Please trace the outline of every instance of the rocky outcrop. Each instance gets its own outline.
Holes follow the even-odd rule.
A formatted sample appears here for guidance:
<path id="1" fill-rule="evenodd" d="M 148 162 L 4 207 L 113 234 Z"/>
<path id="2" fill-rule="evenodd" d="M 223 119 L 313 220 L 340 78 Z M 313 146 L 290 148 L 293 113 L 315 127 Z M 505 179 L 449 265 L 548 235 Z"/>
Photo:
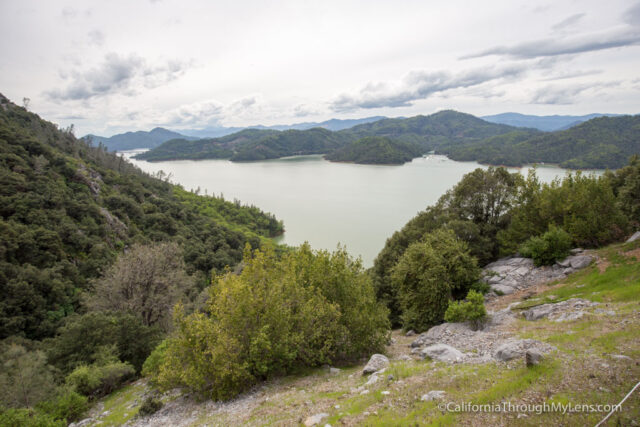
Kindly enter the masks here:
<path id="1" fill-rule="evenodd" d="M 573 298 L 568 300 L 555 303 L 544 304 L 539 306 L 534 307 L 522 312 L 523 317 L 527 320 L 534 321 L 545 318 L 559 322 L 564 321 L 576 320 L 582 317 L 586 314 L 585 309 L 597 306 L 599 303 L 577 298 Z"/>
<path id="2" fill-rule="evenodd" d="M 422 395 L 420 400 L 423 401 L 429 401 L 440 400 L 444 398 L 445 394 L 445 392 L 441 390 L 432 390 L 426 394 Z"/>
<path id="3" fill-rule="evenodd" d="M 537 353 L 542 354 L 551 350 L 551 346 L 548 345 L 536 340 L 530 339 L 525 339 L 519 340 L 513 339 L 515 340 L 510 340 L 500 345 L 496 350 L 494 354 L 494 359 L 501 361 L 509 361 L 518 358 L 522 358 L 527 351 L 533 350 Z"/>
<path id="4" fill-rule="evenodd" d="M 446 344 L 435 344 L 430 346 L 423 348 L 420 353 L 423 358 L 428 358 L 439 361 L 450 363 L 460 362 L 464 360 L 465 355 L 457 349 L 453 347 Z"/>
<path id="5" fill-rule="evenodd" d="M 490 285 L 493 292 L 498 295 L 507 295 L 522 289 L 539 284 L 563 278 L 577 270 L 587 267 L 593 259 L 590 255 L 585 255 L 583 250 L 579 248 L 572 250 L 572 255 L 558 262 L 552 266 L 535 267 L 532 259 L 519 257 L 504 258 L 487 265 L 484 269 L 482 280 Z"/>
<path id="6" fill-rule="evenodd" d="M 381 370 L 389 366 L 389 359 L 385 356 L 381 354 L 373 354 L 370 359 L 366 365 L 363 370 L 363 375 L 368 375 Z"/>

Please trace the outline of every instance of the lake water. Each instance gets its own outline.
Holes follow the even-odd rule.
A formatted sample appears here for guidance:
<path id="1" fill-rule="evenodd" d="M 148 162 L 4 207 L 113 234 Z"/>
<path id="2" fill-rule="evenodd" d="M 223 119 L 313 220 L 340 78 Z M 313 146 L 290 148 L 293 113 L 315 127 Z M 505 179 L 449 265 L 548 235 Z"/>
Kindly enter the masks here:
<path id="1" fill-rule="evenodd" d="M 234 163 L 226 160 L 170 161 L 152 163 L 144 161 L 130 160 L 145 171 L 154 173 L 160 170 L 173 175 L 172 181 L 181 184 L 187 190 L 200 188 L 203 193 L 222 195 L 228 200 L 238 199 L 247 204 L 253 204 L 284 221 L 285 234 L 277 241 L 296 246 L 307 240 L 316 249 L 335 249 L 338 243 L 343 244 L 352 255 L 362 257 L 365 266 L 369 267 L 390 236 L 420 211 L 435 203 L 446 190 L 452 187 L 467 173 L 479 167 L 487 168 L 475 162 L 457 162 L 440 155 L 429 155 L 399 166 L 360 165 L 325 161 L 320 154 L 249 163 Z M 557 167 L 537 167 L 540 180 L 547 182 L 564 175 L 566 171 Z M 526 174 L 529 167 L 509 169 Z M 130 157 L 133 152 L 125 152 L 125 156 Z"/>

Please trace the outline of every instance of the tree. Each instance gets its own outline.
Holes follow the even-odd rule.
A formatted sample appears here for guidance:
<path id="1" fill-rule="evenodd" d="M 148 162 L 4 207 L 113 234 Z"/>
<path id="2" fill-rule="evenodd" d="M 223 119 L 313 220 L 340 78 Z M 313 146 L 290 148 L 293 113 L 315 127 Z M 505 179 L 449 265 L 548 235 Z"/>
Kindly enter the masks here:
<path id="1" fill-rule="evenodd" d="M 52 368 L 46 364 L 46 355 L 40 351 L 27 351 L 22 345 L 10 344 L 0 355 L 0 400 L 0 406 L 15 407 L 31 407 L 53 395 L 55 388 Z"/>
<path id="2" fill-rule="evenodd" d="M 134 245 L 117 259 L 115 263 L 107 270 L 103 277 L 97 280 L 94 285 L 94 293 L 88 296 L 87 301 L 88 307 L 93 310 L 106 310 L 126 312 L 138 316 L 146 326 L 159 326 L 166 329 L 170 326 L 170 317 L 173 306 L 183 297 L 185 290 L 190 288 L 192 280 L 186 273 L 180 249 L 175 243 L 157 243 L 150 245 Z"/>

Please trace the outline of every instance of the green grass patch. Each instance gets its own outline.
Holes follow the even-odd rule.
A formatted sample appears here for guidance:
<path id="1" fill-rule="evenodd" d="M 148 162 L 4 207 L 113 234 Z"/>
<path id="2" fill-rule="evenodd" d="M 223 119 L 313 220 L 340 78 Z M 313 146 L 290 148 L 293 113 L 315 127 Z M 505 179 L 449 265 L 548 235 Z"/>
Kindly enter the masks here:
<path id="1" fill-rule="evenodd" d="M 130 420 L 137 415 L 139 407 L 142 403 L 142 398 L 140 397 L 144 391 L 144 385 L 130 384 L 111 394 L 103 401 L 104 407 L 103 411 L 109 411 L 109 415 L 100 419 L 101 425 L 108 426 L 119 426 Z M 128 408 L 137 398 L 138 402 L 133 408 Z"/>

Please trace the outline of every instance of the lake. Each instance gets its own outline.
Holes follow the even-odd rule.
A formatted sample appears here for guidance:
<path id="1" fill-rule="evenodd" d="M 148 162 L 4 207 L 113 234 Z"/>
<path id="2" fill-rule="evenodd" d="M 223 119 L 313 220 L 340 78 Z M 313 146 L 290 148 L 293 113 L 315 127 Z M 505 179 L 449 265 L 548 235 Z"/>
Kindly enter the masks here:
<path id="1" fill-rule="evenodd" d="M 465 174 L 479 167 L 487 168 L 475 162 L 457 162 L 440 155 L 427 155 L 400 166 L 360 165 L 325 161 L 320 154 L 249 163 L 234 163 L 226 160 L 168 161 L 152 163 L 130 159 L 143 170 L 153 173 L 161 170 L 172 175 L 172 181 L 180 184 L 187 190 L 200 188 L 202 193 L 222 195 L 228 200 L 238 199 L 245 204 L 253 204 L 283 220 L 286 232 L 276 241 L 297 246 L 307 240 L 314 249 L 335 249 L 340 242 L 353 256 L 361 256 L 366 267 L 370 266 L 388 238 L 421 210 L 435 203 L 444 192 L 455 185 Z M 551 166 L 538 166 L 538 175 L 541 181 L 548 182 L 565 174 L 567 170 Z M 529 167 L 508 169 L 526 174 Z M 128 159 L 134 152 L 123 152 Z"/>

